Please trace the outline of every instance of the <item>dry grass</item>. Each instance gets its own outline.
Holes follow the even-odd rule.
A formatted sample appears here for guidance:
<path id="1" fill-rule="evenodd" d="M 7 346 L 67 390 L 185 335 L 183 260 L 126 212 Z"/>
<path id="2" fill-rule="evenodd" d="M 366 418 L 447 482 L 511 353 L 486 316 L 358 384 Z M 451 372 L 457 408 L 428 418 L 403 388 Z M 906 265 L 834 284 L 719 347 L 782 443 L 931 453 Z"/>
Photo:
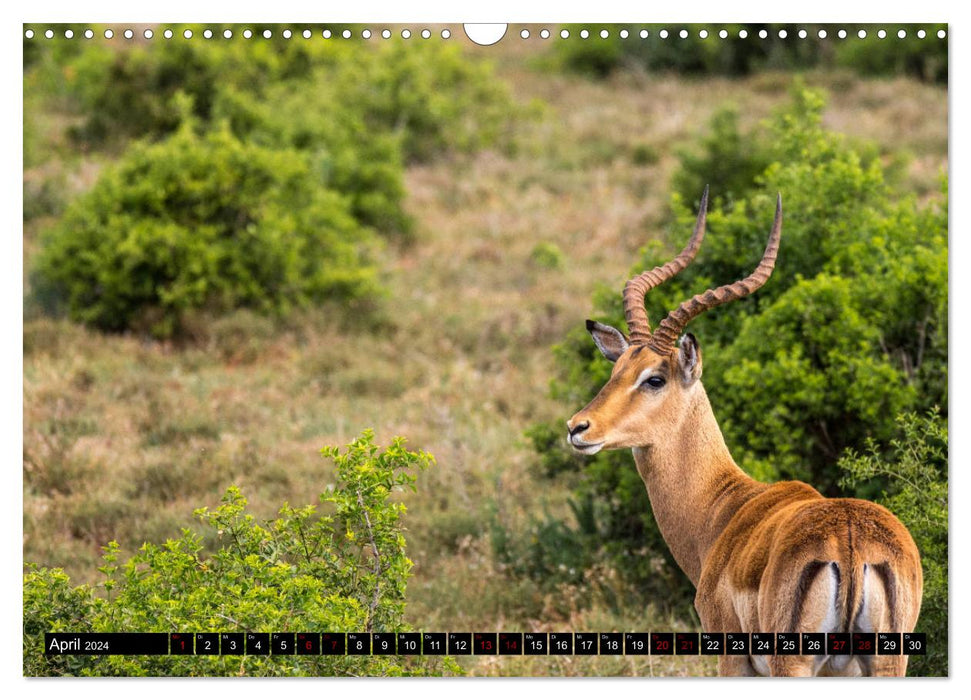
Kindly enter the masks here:
<path id="1" fill-rule="evenodd" d="M 419 494 L 407 496 L 410 551 L 416 565 L 409 587 L 411 623 L 426 630 L 604 630 L 689 629 L 690 623 L 662 618 L 652 608 L 634 614 L 611 611 L 584 592 L 511 579 L 492 561 L 486 525 L 497 510 L 514 526 L 542 507 L 563 513 L 567 487 L 536 480 L 523 430 L 536 422 L 567 418 L 573 407 L 556 405 L 546 394 L 554 371 L 549 347 L 590 314 L 590 294 L 599 283 L 621 286 L 634 254 L 663 222 L 677 147 L 696 137 L 716 108 L 729 100 L 739 108 L 743 128 L 765 118 L 786 99 L 789 76 L 765 75 L 746 80 L 681 81 L 676 78 L 628 74 L 600 83 L 530 70 L 528 51 L 512 46 L 497 59 L 520 100 L 538 99 L 549 105 L 543 119 L 523 125 L 514 153 L 485 152 L 414 167 L 407 173 L 408 208 L 417 220 L 417 242 L 387 252 L 388 323 L 376 331 L 339 329 L 324 309 L 279 326 L 245 313 L 211 324 L 198 343 L 184 347 L 95 333 L 65 322 L 37 319 L 24 323 L 24 559 L 66 569 L 76 582 L 94 581 L 100 546 L 113 537 L 130 551 L 144 540 L 163 540 L 191 522 L 192 508 L 214 504 L 229 484 L 239 484 L 257 512 L 268 517 L 284 502 L 312 503 L 330 479 L 330 466 L 316 452 L 322 444 L 343 444 L 370 426 L 383 444 L 399 433 L 437 457 L 437 465 L 419 478 Z M 914 154 L 906 172 L 907 186 L 920 193 L 931 189 L 947 163 L 946 92 L 904 80 L 860 82 L 841 75 L 810 75 L 809 82 L 831 87 L 826 122 L 834 129 Z M 503 659 L 463 661 L 474 675 L 699 675 L 714 671 L 711 660 L 562 657 Z M 25 256 L 32 254 L 38 224 L 27 226 Z M 550 260 L 535 253 L 540 242 L 555 252 Z"/>

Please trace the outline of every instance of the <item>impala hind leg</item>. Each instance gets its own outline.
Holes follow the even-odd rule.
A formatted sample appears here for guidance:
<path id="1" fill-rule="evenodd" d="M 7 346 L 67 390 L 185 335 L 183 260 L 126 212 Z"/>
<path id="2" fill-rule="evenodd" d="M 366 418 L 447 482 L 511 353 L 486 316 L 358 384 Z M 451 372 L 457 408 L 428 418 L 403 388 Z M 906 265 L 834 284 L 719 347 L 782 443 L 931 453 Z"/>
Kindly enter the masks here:
<path id="1" fill-rule="evenodd" d="M 906 675 L 906 670 L 909 658 L 905 655 L 890 655 L 886 656 L 860 656 L 856 657 L 859 661 L 863 671 L 863 675 L 868 676 L 901 677 Z"/>
<path id="2" fill-rule="evenodd" d="M 758 675 L 752 665 L 748 656 L 725 655 L 718 658 L 718 676 L 725 676 L 734 677 L 741 676 L 753 676 Z"/>
<path id="3" fill-rule="evenodd" d="M 810 677 L 815 675 L 814 662 L 815 664 L 815 657 L 811 655 L 778 655 L 769 657 L 769 661 L 770 675 L 774 677 L 778 676 L 785 677 Z"/>

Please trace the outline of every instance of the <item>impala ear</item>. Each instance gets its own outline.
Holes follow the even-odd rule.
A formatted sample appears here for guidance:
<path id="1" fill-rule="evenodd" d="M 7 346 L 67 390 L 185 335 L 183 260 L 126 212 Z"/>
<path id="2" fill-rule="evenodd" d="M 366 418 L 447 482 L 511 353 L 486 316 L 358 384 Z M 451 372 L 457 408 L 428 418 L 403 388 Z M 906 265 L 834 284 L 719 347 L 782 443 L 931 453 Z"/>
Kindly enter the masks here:
<path id="1" fill-rule="evenodd" d="M 624 334 L 613 327 L 590 320 L 586 320 L 586 327 L 592 336 L 597 347 L 609 361 L 614 362 L 626 351 L 629 346 L 628 340 Z"/>
<path id="2" fill-rule="evenodd" d="M 700 378 L 702 374 L 702 360 L 700 346 L 697 340 L 693 334 L 689 333 L 683 336 L 679 344 L 678 355 L 678 367 L 683 384 L 689 385 Z"/>

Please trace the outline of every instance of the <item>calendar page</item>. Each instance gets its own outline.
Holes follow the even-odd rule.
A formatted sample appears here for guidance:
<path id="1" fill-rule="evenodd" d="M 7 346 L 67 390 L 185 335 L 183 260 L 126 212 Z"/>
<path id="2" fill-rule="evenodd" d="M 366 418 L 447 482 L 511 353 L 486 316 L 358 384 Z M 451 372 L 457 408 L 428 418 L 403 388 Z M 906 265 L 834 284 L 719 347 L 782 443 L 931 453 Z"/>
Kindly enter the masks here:
<path id="1" fill-rule="evenodd" d="M 654 24 L 73 24 L 23 23 L 23 676 L 473 677 L 948 676 L 948 317 L 948 24 Z"/>

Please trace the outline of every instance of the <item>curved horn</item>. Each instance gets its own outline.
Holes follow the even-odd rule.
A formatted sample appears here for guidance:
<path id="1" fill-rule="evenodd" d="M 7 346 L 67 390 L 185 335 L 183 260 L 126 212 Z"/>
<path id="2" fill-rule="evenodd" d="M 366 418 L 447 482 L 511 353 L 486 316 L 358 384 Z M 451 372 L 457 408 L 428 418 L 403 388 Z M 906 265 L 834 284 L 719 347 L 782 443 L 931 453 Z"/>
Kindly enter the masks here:
<path id="1" fill-rule="evenodd" d="M 777 205 L 774 222 L 762 260 L 754 272 L 744 279 L 700 294 L 684 302 L 661 322 L 649 342 L 649 347 L 659 355 L 669 354 L 674 348 L 678 337 L 689 322 L 704 311 L 719 305 L 745 297 L 759 288 L 769 279 L 774 267 L 781 237 L 782 219 L 781 192 L 777 198 Z"/>
<path id="2" fill-rule="evenodd" d="M 628 281 L 624 288 L 623 299 L 625 318 L 630 336 L 630 344 L 644 344 L 651 340 L 651 332 L 644 301 L 647 292 L 680 272 L 692 261 L 699 249 L 704 236 L 705 230 L 708 196 L 708 186 L 706 186 L 701 199 L 699 212 L 694 231 L 687 245 L 675 258 L 664 265 L 645 272 Z"/>

